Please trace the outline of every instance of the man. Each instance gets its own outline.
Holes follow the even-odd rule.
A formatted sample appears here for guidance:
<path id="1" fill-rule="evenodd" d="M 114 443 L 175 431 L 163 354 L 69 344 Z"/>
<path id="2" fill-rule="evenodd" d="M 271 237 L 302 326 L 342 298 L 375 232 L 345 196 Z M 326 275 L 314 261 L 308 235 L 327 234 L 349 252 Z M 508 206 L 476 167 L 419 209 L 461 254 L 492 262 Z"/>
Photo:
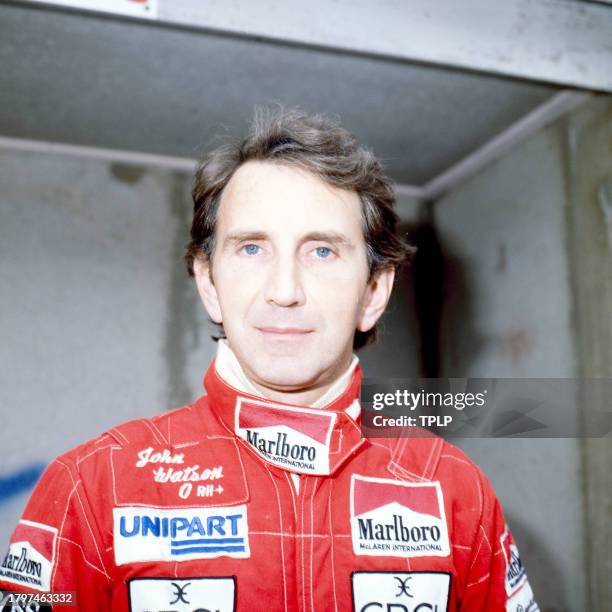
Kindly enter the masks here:
<path id="1" fill-rule="evenodd" d="M 489 482 L 460 451 L 436 437 L 395 440 L 362 438 L 359 425 L 361 369 L 353 352 L 373 339 L 375 327 L 389 300 L 396 269 L 411 249 L 395 235 L 394 194 L 377 161 L 350 134 L 325 118 L 294 113 L 258 114 L 252 131 L 244 141 L 213 152 L 199 168 L 194 185 L 194 217 L 186 261 L 208 314 L 225 334 L 203 381 L 207 393 L 192 404 L 153 418 L 126 423 L 58 458 L 43 475 L 14 534 L 0 573 L 3 587 L 76 592 L 78 609 L 123 611 L 334 610 L 413 612 L 452 610 L 538 610 L 515 546 Z"/>

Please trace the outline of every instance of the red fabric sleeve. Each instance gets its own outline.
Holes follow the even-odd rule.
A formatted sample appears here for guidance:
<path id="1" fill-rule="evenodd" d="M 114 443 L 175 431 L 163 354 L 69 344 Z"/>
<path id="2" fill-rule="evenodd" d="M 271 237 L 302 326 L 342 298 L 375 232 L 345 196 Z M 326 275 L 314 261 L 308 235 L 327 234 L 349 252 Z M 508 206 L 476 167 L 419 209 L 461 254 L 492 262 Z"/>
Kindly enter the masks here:
<path id="1" fill-rule="evenodd" d="M 32 493 L 21 519 L 10 538 L 9 549 L 0 566 L 0 588 L 4 590 L 35 592 L 57 592 L 70 591 L 77 593 L 77 607 L 53 606 L 53 610 L 72 610 L 94 611 L 111 610 L 110 578 L 105 566 L 100 534 L 76 467 L 70 458 L 60 457 L 47 467 Z"/>
<path id="2" fill-rule="evenodd" d="M 478 468 L 481 486 L 482 506 L 479 528 L 474 547 L 464 593 L 459 609 L 463 612 L 480 612 L 485 609 L 489 612 L 537 612 L 539 608 L 535 600 L 515 543 L 505 521 L 501 506 L 490 484 Z"/>

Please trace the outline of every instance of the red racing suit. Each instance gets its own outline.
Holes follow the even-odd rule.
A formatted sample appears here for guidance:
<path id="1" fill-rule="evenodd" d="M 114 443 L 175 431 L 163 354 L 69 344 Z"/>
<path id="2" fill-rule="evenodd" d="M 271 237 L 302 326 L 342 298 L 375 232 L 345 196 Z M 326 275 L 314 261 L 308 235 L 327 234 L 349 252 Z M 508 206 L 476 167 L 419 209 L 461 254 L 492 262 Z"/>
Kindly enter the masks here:
<path id="1" fill-rule="evenodd" d="M 212 362 L 203 380 L 207 393 L 194 403 L 156 417 L 125 423 L 57 458 L 43 474 L 10 541 L 9 550 L 0 567 L 0 589 L 76 592 L 78 610 L 111 612 L 276 611 L 441 612 L 445 610 L 535 612 L 538 608 L 494 491 L 482 473 L 461 451 L 437 437 L 397 439 L 363 439 L 356 415 L 362 374 L 358 365 L 345 391 L 321 410 L 272 401 L 238 391 L 219 376 Z M 52 610 L 76 610 L 56 604 Z"/>

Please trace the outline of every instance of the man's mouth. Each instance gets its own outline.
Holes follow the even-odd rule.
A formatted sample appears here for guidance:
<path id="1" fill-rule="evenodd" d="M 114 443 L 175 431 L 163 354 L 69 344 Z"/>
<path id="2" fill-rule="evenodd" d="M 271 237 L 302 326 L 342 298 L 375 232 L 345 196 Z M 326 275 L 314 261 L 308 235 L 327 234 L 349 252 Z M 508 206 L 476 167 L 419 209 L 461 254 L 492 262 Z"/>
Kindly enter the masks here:
<path id="1" fill-rule="evenodd" d="M 312 329 L 300 328 L 296 327 L 266 326 L 256 327 L 256 329 L 265 335 L 271 338 L 286 339 L 290 339 L 301 338 L 313 331 Z"/>

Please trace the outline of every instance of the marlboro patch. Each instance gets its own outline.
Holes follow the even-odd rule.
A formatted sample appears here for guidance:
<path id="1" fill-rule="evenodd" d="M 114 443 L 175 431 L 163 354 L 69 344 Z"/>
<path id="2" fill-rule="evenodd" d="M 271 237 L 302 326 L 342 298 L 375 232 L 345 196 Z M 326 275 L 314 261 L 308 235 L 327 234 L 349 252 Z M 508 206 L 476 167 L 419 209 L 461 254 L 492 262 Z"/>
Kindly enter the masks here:
<path id="1" fill-rule="evenodd" d="M 314 409 L 298 408 L 262 401 L 258 401 L 245 398 L 238 398 L 235 416 L 235 428 L 237 435 L 247 442 L 257 454 L 267 461 L 279 467 L 299 473 L 325 475 L 330 474 L 329 450 L 332 431 L 337 417 L 334 413 Z"/>
<path id="2" fill-rule="evenodd" d="M 54 560 L 57 529 L 43 524 L 25 520 L 21 520 L 17 526 L 10 540 L 9 549 L 0 566 L 0 581 L 12 583 L 42 591 L 49 591 Z"/>
<path id="3" fill-rule="evenodd" d="M 449 540 L 441 489 L 439 482 L 415 483 L 353 475 L 351 483 L 351 525 L 353 548 L 355 554 L 360 555 L 405 557 L 446 556 L 450 554 Z"/>

